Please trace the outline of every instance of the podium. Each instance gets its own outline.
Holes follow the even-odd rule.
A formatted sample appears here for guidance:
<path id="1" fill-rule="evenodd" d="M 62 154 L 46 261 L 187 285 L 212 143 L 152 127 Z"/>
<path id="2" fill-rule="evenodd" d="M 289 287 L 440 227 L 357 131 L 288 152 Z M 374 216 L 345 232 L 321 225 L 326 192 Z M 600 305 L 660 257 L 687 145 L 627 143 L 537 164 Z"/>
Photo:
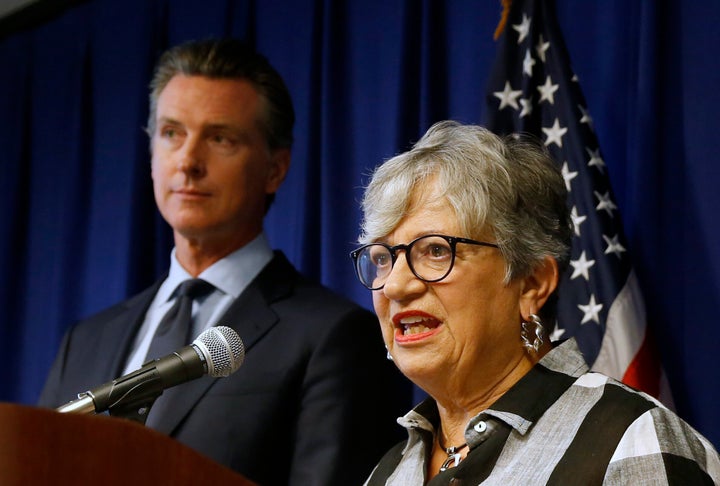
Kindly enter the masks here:
<path id="1" fill-rule="evenodd" d="M 106 416 L 63 414 L 51 410 L 5 403 L 0 403 L 0 486 L 31 485 L 71 485 L 100 484 L 108 486 L 175 485 L 217 484 L 239 486 L 254 486 L 251 481 L 169 437 L 129 420 Z"/>

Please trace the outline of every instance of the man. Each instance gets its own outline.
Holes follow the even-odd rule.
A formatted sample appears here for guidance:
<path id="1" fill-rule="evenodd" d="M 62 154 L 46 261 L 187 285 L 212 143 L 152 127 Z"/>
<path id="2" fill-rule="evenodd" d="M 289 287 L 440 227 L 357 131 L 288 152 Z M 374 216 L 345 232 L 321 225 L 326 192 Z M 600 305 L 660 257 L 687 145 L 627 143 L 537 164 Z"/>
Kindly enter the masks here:
<path id="1" fill-rule="evenodd" d="M 40 399 L 40 405 L 56 407 L 72 399 L 77 394 L 137 368 L 148 359 L 159 357 L 148 351 L 162 319 L 175 302 L 179 283 L 197 277 L 213 285 L 194 300 L 191 339 L 209 326 L 222 325 L 234 328 L 245 342 L 246 363 L 230 377 L 219 379 L 207 377 L 169 389 L 159 399 L 167 401 L 160 410 L 155 403 L 148 417 L 148 424 L 263 485 L 312 485 L 361 484 L 384 451 L 399 438 L 388 436 L 403 405 L 394 366 L 386 361 L 375 318 L 369 312 L 302 278 L 280 252 L 272 253 L 262 229 L 264 216 L 289 168 L 294 113 L 290 96 L 282 79 L 266 59 L 236 40 L 192 42 L 173 48 L 162 56 L 151 84 L 151 106 L 148 130 L 151 137 L 153 190 L 159 210 L 173 230 L 175 246 L 168 275 L 147 290 L 78 324 L 66 334 Z"/>

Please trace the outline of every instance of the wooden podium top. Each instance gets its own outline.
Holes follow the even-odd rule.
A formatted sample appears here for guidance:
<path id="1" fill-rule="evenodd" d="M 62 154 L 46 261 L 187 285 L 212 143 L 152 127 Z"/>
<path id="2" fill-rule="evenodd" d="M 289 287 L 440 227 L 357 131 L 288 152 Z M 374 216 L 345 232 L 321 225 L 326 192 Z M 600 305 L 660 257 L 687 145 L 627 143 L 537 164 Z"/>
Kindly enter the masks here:
<path id="1" fill-rule="evenodd" d="M 0 483 L 4 486 L 27 485 L 71 485 L 97 484 L 115 486 L 215 484 L 249 486 L 254 484 L 237 473 L 166 436 L 132 421 L 113 417 L 63 414 L 47 409 L 0 403 Z"/>

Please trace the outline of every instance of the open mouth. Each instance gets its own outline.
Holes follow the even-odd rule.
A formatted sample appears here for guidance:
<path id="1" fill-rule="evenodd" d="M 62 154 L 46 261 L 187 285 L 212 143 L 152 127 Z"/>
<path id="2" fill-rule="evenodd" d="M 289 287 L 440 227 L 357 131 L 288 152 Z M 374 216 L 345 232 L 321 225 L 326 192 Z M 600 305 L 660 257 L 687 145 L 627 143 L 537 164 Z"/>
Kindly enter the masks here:
<path id="1" fill-rule="evenodd" d="M 412 315 L 396 316 L 394 322 L 396 329 L 396 340 L 403 342 L 417 341 L 423 339 L 436 332 L 441 325 L 440 321 L 428 315 L 421 315 L 413 313 Z"/>
<path id="2" fill-rule="evenodd" d="M 440 322 L 434 319 L 420 316 L 412 316 L 400 320 L 399 324 L 400 324 L 399 328 L 404 336 L 424 333 L 436 329 L 440 324 Z"/>

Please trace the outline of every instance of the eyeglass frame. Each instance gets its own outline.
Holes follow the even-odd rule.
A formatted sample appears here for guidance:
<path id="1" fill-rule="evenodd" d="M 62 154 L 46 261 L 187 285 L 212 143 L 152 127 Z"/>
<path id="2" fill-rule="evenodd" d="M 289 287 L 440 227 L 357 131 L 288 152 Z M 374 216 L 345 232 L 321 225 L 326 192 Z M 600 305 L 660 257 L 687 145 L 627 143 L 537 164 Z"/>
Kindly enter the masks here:
<path id="1" fill-rule="evenodd" d="M 427 234 L 414 239 L 406 244 L 400 244 L 392 246 L 384 243 L 369 243 L 361 246 L 351 251 L 349 255 L 353 261 L 355 272 L 358 279 L 362 285 L 372 291 L 376 290 L 380 290 L 385 286 L 385 282 L 380 287 L 374 288 L 366 284 L 360 275 L 360 271 L 358 267 L 358 259 L 361 252 L 368 247 L 378 245 L 384 247 L 389 251 L 391 258 L 391 263 L 390 272 L 394 267 L 398 256 L 396 251 L 401 250 L 405 251 L 407 264 L 413 275 L 423 282 L 430 283 L 435 283 L 447 278 L 453 269 L 456 255 L 456 244 L 462 243 L 495 248 L 500 248 L 497 244 L 460 237 L 438 234 Z M 411 260 L 408 256 L 413 245 L 418 241 L 430 237 L 438 237 L 443 239 L 449 244 L 451 251 L 451 259 L 449 267 L 446 273 L 441 277 L 434 279 L 427 279 L 419 275 L 415 270 Z"/>

